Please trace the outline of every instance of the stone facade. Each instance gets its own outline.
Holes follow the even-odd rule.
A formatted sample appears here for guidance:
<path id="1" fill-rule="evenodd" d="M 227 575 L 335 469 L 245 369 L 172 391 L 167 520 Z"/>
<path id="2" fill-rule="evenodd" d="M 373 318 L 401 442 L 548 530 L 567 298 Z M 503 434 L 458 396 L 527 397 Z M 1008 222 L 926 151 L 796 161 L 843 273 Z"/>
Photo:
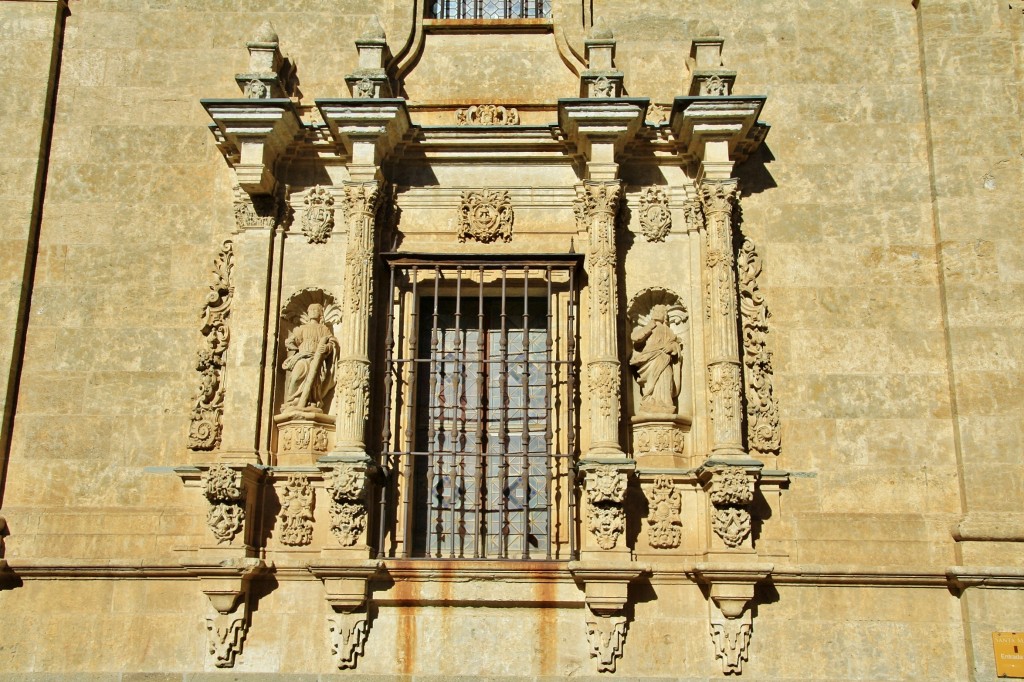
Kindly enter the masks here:
<path id="1" fill-rule="evenodd" d="M 340 672 L 356 679 L 513 679 L 994 680 L 993 633 L 1024 631 L 1024 353 L 1021 349 L 1024 236 L 1021 226 L 1024 13 L 1018 3 L 890 0 L 814 3 L 550 2 L 532 19 L 431 18 L 421 2 L 273 3 L 0 0 L 0 40 L 9 47 L 0 228 L 0 402 L 0 671 L 13 679 L 146 679 L 226 673 L 308 679 Z"/>

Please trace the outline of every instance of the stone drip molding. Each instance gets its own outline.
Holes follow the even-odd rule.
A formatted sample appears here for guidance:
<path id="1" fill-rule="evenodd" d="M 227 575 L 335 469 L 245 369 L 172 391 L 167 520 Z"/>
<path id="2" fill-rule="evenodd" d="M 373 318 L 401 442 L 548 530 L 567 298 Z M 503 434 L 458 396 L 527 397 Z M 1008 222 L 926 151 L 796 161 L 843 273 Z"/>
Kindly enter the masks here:
<path id="1" fill-rule="evenodd" d="M 778 405 L 773 392 L 772 353 L 767 350 L 768 322 L 770 315 L 758 283 L 762 268 L 761 258 L 754 245 L 749 239 L 745 239 L 737 255 L 737 268 L 739 275 L 739 305 L 743 337 L 744 389 L 746 406 L 747 440 L 750 453 L 755 456 L 778 455 L 781 448 L 781 434 Z"/>
<path id="2" fill-rule="evenodd" d="M 225 394 L 224 377 L 226 360 L 225 356 L 230 338 L 229 321 L 234 290 L 232 275 L 234 267 L 232 242 L 228 240 L 223 243 L 214 263 L 212 272 L 214 276 L 203 312 L 204 322 L 201 331 L 204 338 L 203 346 L 197 354 L 196 368 L 200 375 L 199 387 L 193 404 L 188 440 L 188 449 L 206 451 L 214 450 L 220 445 Z"/>

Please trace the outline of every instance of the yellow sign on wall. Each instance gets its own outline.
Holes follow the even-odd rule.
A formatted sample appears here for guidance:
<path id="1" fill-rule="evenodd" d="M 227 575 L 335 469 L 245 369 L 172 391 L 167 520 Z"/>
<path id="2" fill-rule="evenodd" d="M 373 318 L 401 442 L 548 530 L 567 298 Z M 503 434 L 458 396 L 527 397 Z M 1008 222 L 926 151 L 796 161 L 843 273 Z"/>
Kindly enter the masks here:
<path id="1" fill-rule="evenodd" d="M 997 677 L 1004 678 L 1024 678 L 1024 633 L 1012 632 L 996 632 L 992 633 Z"/>

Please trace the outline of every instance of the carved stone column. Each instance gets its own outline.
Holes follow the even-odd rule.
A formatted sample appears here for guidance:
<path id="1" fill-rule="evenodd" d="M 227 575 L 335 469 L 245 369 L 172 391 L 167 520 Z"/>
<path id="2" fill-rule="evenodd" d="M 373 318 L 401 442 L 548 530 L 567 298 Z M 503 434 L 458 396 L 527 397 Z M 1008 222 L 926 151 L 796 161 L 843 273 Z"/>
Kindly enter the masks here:
<path id="1" fill-rule="evenodd" d="M 590 357 L 587 368 L 590 391 L 590 420 L 591 444 L 586 456 L 623 455 L 619 440 L 619 419 L 621 411 L 621 390 L 618 335 L 619 312 L 617 275 L 616 230 L 615 220 L 621 195 L 621 187 L 618 181 L 588 181 L 577 186 L 576 214 L 589 236 L 586 262 L 590 294 L 589 317 L 586 332 Z"/>
<path id="2" fill-rule="evenodd" d="M 703 271 L 705 298 L 705 310 L 710 338 L 707 371 L 711 424 L 711 452 L 714 457 L 731 456 L 744 457 L 741 360 L 738 333 L 738 295 L 733 244 L 732 209 L 738 198 L 738 182 L 734 179 L 713 181 L 705 179 L 700 186 L 700 195 L 706 220 L 705 239 L 705 266 Z"/>
<path id="3" fill-rule="evenodd" d="M 342 201 L 348 229 L 345 263 L 345 283 L 342 296 L 346 330 L 339 340 L 339 360 L 337 366 L 338 417 L 336 427 L 336 453 L 366 456 L 365 435 L 369 401 L 369 322 L 373 292 L 373 265 L 376 230 L 375 219 L 381 190 L 379 182 L 344 182 Z"/>

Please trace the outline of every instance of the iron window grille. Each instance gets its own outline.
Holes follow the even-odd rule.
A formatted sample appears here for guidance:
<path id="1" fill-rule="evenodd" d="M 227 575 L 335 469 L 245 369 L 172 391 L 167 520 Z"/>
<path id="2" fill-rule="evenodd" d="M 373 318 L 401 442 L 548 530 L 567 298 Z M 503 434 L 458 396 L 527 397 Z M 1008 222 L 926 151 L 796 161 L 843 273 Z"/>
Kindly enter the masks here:
<path id="1" fill-rule="evenodd" d="M 550 3 L 543 0 L 439 0 L 431 4 L 429 10 L 431 18 L 440 19 L 525 19 L 550 18 L 551 14 Z"/>
<path id="2" fill-rule="evenodd" d="M 380 502 L 379 556 L 404 558 L 567 560 L 575 555 L 575 410 L 577 326 L 577 257 L 536 258 L 529 261 L 473 257 L 445 259 L 388 254 L 389 288 L 384 349 L 385 401 L 381 442 L 382 462 L 389 474 Z"/>

